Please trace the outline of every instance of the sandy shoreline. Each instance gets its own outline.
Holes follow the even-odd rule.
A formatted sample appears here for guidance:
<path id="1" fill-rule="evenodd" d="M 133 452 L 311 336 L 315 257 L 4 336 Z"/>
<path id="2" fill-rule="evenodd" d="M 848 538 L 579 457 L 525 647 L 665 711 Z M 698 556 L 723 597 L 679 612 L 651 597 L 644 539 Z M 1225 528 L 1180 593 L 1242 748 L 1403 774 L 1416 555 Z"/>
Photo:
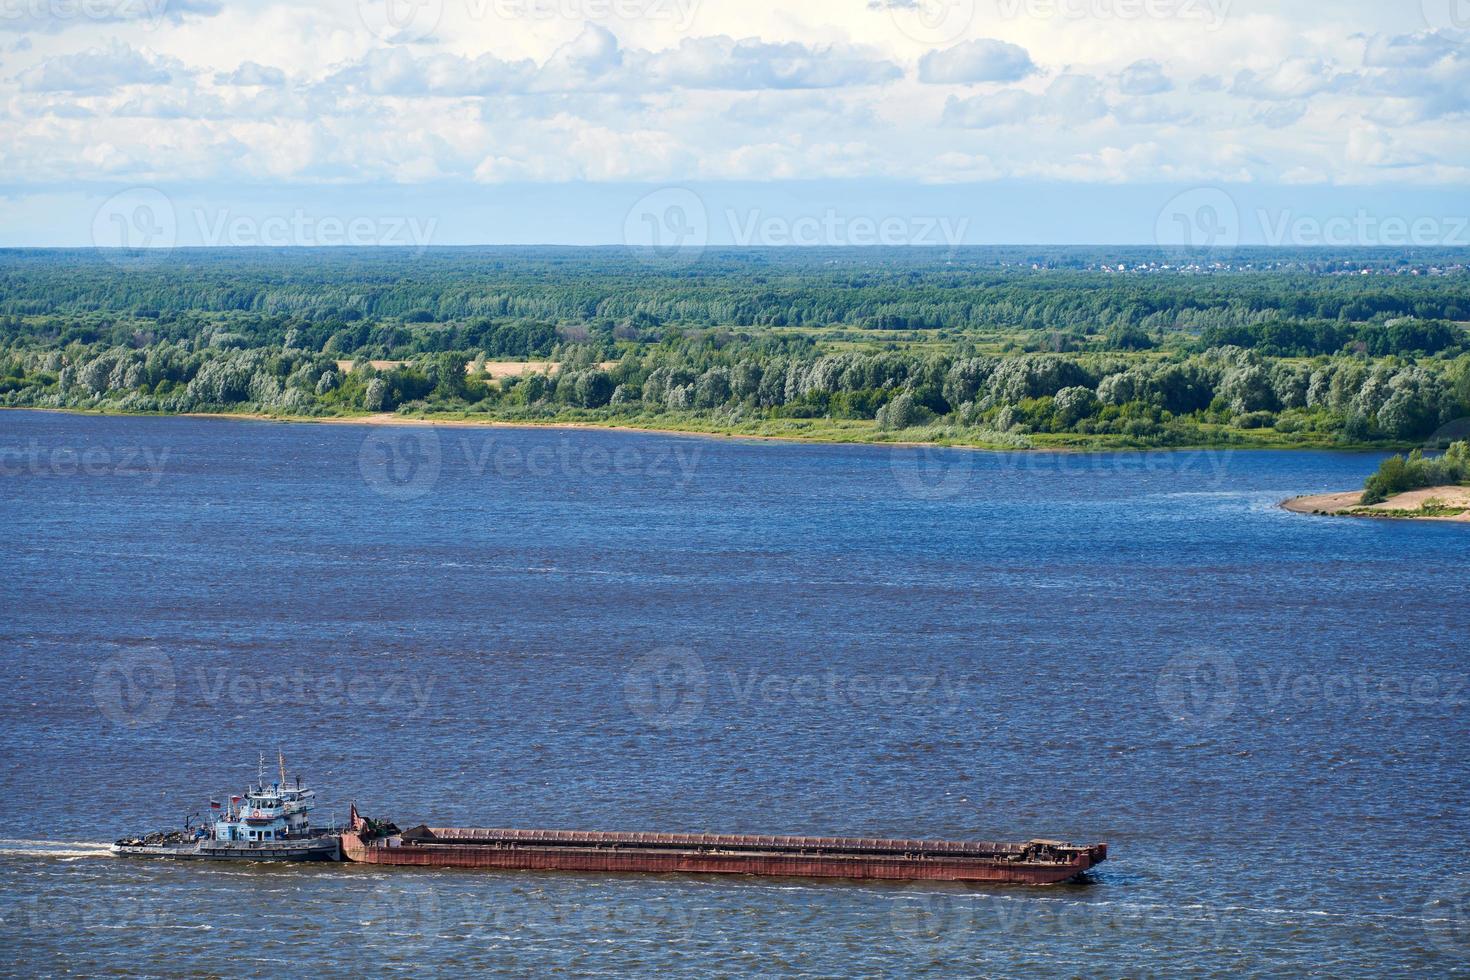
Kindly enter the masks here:
<path id="1" fill-rule="evenodd" d="M 861 446 L 968 450 L 978 452 L 1033 453 L 1037 454 L 1132 453 L 1183 451 L 1179 447 L 1126 449 L 1061 447 L 1020 448 L 858 438 L 839 439 L 791 434 L 780 435 L 722 432 L 575 421 L 511 421 L 487 419 L 448 419 L 407 417 L 392 413 L 375 413 L 358 416 L 299 416 L 233 412 L 137 413 L 26 406 L 0 406 L 0 411 L 27 411 L 112 417 L 184 418 L 295 424 L 393 426 L 428 426 L 452 428 L 482 428 L 605 431 L 699 439 L 766 442 L 816 446 Z M 1195 447 L 1225 452 L 1244 447 Z"/>
<path id="2" fill-rule="evenodd" d="M 1364 507 L 1361 503 L 1362 490 L 1303 496 L 1284 501 L 1280 506 L 1291 512 L 1310 515 L 1419 520 L 1470 523 L 1470 487 L 1458 486 L 1445 486 L 1409 491 L 1392 497 L 1382 503 Z M 1448 506 L 1468 508 L 1465 512 L 1455 516 L 1406 516 L 1395 511 L 1417 511 L 1430 499 L 1436 499 Z"/>
<path id="3" fill-rule="evenodd" d="M 915 446 L 932 444 L 887 442 L 880 443 L 857 440 L 848 442 L 807 438 L 796 435 L 786 436 L 714 432 L 583 422 L 558 421 L 554 422 L 510 421 L 485 419 L 441 419 L 406 417 L 391 413 L 377 413 L 354 417 L 277 416 L 245 413 L 180 413 L 179 417 L 307 424 L 392 426 L 427 426 L 451 428 L 491 428 L 531 430 L 536 429 L 627 432 L 691 438 L 764 441 L 834 445 L 872 445 Z"/>
<path id="4" fill-rule="evenodd" d="M 579 431 L 605 431 L 699 439 L 764 442 L 814 446 L 857 446 L 967 450 L 975 452 L 1047 455 L 1207 453 L 1313 451 L 1368 452 L 1389 451 L 1401 447 L 1370 445 L 1325 446 L 1319 445 L 1190 444 L 1173 446 L 1083 446 L 1049 445 L 1015 446 L 878 439 L 866 437 L 867 430 L 854 430 L 854 438 L 834 438 L 829 435 L 773 434 L 711 431 L 584 421 L 542 421 L 408 417 L 389 412 L 349 416 L 304 416 L 242 412 L 190 412 L 184 413 L 128 412 L 75 408 L 58 408 L 18 405 L 0 407 L 0 411 L 25 411 L 112 417 L 183 418 L 298 424 L 393 426 L 430 426 L 457 428 L 541 429 Z"/>

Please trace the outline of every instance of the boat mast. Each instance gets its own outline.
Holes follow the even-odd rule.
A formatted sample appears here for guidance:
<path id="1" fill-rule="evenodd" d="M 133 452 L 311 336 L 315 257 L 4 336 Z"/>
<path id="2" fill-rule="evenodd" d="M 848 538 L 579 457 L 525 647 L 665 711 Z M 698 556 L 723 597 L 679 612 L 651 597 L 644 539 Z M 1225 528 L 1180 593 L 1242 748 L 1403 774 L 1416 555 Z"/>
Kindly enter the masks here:
<path id="1" fill-rule="evenodd" d="M 280 784 L 282 790 L 286 789 L 286 773 L 284 765 L 284 759 L 283 752 L 278 745 L 278 757 Z"/>

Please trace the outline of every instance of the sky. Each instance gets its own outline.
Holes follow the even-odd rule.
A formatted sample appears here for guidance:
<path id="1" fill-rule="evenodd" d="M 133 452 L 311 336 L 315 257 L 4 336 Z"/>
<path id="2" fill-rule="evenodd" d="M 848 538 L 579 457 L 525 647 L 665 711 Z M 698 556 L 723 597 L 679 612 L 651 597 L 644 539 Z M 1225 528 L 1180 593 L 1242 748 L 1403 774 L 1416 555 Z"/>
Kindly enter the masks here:
<path id="1" fill-rule="evenodd" d="M 88 0 L 0 0 L 0 246 L 619 244 L 667 246 L 1035 243 L 1470 245 L 1470 0 L 803 0 Z"/>

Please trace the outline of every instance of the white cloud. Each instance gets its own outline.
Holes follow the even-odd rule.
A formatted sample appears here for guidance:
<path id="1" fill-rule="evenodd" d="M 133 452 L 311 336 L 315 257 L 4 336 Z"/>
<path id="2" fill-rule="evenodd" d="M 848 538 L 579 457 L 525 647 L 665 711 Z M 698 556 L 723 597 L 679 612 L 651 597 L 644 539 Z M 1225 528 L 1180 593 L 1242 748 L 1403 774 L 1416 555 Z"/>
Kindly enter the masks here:
<path id="1" fill-rule="evenodd" d="M 963 84 L 985 82 L 1017 82 L 1036 72 L 1037 68 L 1025 49 L 1017 45 L 995 39 L 979 39 L 962 43 L 942 51 L 932 51 L 924 55 L 919 62 L 919 78 L 922 82 L 934 84 Z"/>
<path id="2" fill-rule="evenodd" d="M 169 82 L 172 76 L 169 68 L 156 59 L 135 50 L 125 43 L 113 41 L 105 47 L 48 59 L 19 76 L 24 91 L 89 93 L 106 92 L 120 86 L 139 84 L 159 84 Z"/>
<path id="3" fill-rule="evenodd" d="M 1036 114 L 1041 102 L 1040 97 L 1024 91 L 1011 89 L 988 95 L 980 95 L 963 98 L 952 97 L 946 102 L 943 115 L 947 123 L 964 128 L 981 129 L 1022 123 Z"/>
<path id="4" fill-rule="evenodd" d="M 74 29 L 94 28 L 99 26 L 136 24 L 151 28 L 166 24 L 176 25 L 191 17 L 214 17 L 222 11 L 222 0 L 5 0 L 0 6 L 0 31 L 53 34 Z"/>
<path id="5" fill-rule="evenodd" d="M 1062 121 L 1073 124 L 1083 123 L 1106 116 L 1109 108 L 1103 98 L 1101 84 L 1090 76 L 1069 73 L 1057 77 L 1047 89 L 1044 101 L 1048 114 Z"/>
<path id="6" fill-rule="evenodd" d="M 1412 35 L 1375 35 L 1369 39 L 1364 56 L 1364 65 L 1370 67 L 1407 68 L 1424 68 L 1451 54 L 1466 51 L 1466 42 L 1442 32 L 1431 31 Z"/>
<path id="7" fill-rule="evenodd" d="M 676 48 L 659 51 L 621 48 L 615 35 L 602 26 L 588 25 L 576 38 L 558 47 L 540 66 L 530 59 L 507 61 L 486 53 L 471 59 L 446 53 L 420 54 L 402 46 L 372 49 L 361 61 L 334 72 L 330 83 L 376 94 L 406 96 L 469 96 L 516 93 L 709 90 L 821 89 L 884 84 L 902 76 L 898 66 L 851 46 L 809 46 L 797 44 L 771 44 L 752 39 L 736 41 L 726 36 L 683 39 Z"/>
<path id="8" fill-rule="evenodd" d="M 944 116 L 946 123 L 965 128 L 983 129 L 997 126 L 1022 124 L 1040 119 L 1074 125 L 1084 124 L 1107 115 L 1110 109 L 1102 97 L 1102 86 L 1095 78 L 1076 74 L 1063 74 L 1054 79 L 1044 92 L 1039 95 L 1016 89 L 1003 90 L 997 93 L 978 95 L 962 99 L 952 97 L 945 105 Z"/>
<path id="9" fill-rule="evenodd" d="M 1161 64 L 1153 60 L 1140 60 L 1125 68 L 1119 78 L 1119 89 L 1124 95 L 1142 96 L 1160 94 L 1174 90 L 1174 84 L 1166 75 Z"/>
<path id="10" fill-rule="evenodd" d="M 606 28 L 590 23 L 574 40 L 558 48 L 543 66 L 542 73 L 553 81 L 549 88 L 560 90 L 603 77 L 621 66 L 623 58 L 617 38 Z"/>
<path id="11" fill-rule="evenodd" d="M 1358 126 L 1349 133 L 1345 154 L 1349 160 L 1376 168 L 1400 168 L 1418 165 L 1429 162 L 1423 153 L 1405 146 L 1386 131 L 1373 126 Z"/>
<path id="12" fill-rule="evenodd" d="M 1371 66 L 1355 87 L 1364 95 L 1384 97 L 1387 101 L 1374 107 L 1368 115 L 1380 123 L 1401 125 L 1470 113 L 1470 37 L 1458 40 L 1442 34 L 1430 34 L 1375 38 L 1370 41 L 1364 63 Z"/>
<path id="13" fill-rule="evenodd" d="M 1470 35 L 1445 30 L 1408 33 L 1386 4 L 1343 0 L 1330 18 L 1268 0 L 1232 0 L 1230 15 L 1209 32 L 1184 19 L 1018 17 L 975 22 L 948 41 L 914 35 L 925 11 L 912 0 L 872 10 L 858 0 L 698 0 L 629 0 L 692 16 L 628 16 L 586 0 L 525 0 L 545 15 L 505 15 L 493 3 L 443 3 L 443 15 L 411 45 L 390 44 L 363 25 L 356 0 L 264 1 L 219 6 L 203 0 L 168 0 L 172 13 L 157 20 L 90 21 L 85 29 L 39 31 L 0 45 L 0 168 L 14 185 L 119 175 L 182 180 L 295 178 L 330 182 L 730 180 L 873 178 L 926 182 L 1012 178 L 1282 182 L 1286 175 L 1349 187 L 1374 182 L 1470 182 L 1470 144 L 1463 138 L 1470 107 Z M 561 12 L 606 11 L 588 20 Z"/>
<path id="14" fill-rule="evenodd" d="M 1320 59 L 1294 58 L 1268 70 L 1260 72 L 1245 68 L 1237 74 L 1231 89 L 1233 94 L 1257 99 L 1276 100 L 1288 100 L 1308 97 L 1340 88 L 1353 80 L 1352 76 L 1336 72 L 1330 63 Z"/>
<path id="15" fill-rule="evenodd" d="M 285 73 L 281 69 L 262 65 L 253 61 L 245 61 L 232 72 L 216 74 L 214 79 L 216 85 L 279 87 L 284 85 L 286 81 Z"/>
<path id="16" fill-rule="evenodd" d="M 1307 103 L 1302 101 L 1270 103 L 1256 109 L 1253 114 L 1255 120 L 1270 129 L 1280 129 L 1297 124 L 1307 112 Z"/>
<path id="17" fill-rule="evenodd" d="M 755 38 L 734 39 L 728 36 L 685 38 L 674 49 L 639 55 L 638 67 L 652 85 L 699 89 L 751 90 L 762 89 L 804 89 L 880 85 L 899 79 L 903 73 L 899 66 L 870 51 L 850 45 L 809 45 L 793 42 L 771 43 Z"/>
<path id="18" fill-rule="evenodd" d="M 401 47 L 372 49 L 360 62 L 338 70 L 328 80 L 328 86 L 356 89 L 377 95 L 406 96 L 476 96 L 525 90 L 536 75 L 536 66 L 529 60 L 507 62 L 488 54 L 469 59 L 450 54 L 415 55 L 411 50 Z"/>

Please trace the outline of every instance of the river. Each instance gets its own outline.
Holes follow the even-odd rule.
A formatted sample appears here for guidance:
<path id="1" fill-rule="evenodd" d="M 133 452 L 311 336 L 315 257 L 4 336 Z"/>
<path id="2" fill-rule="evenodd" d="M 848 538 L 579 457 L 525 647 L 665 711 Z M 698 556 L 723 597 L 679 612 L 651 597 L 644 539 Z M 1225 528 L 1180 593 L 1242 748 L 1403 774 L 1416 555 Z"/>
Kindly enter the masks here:
<path id="1" fill-rule="evenodd" d="M 1470 837 L 1469 532 L 1464 526 L 1317 518 L 1280 511 L 1283 497 L 1358 486 L 1380 456 L 1315 452 L 1199 452 L 1039 455 L 785 444 L 594 431 L 392 427 L 0 412 L 0 597 L 8 646 L 0 722 L 8 757 L 0 782 L 0 940 L 19 973 L 250 974 L 271 971 L 413 976 L 431 972 L 871 975 L 1470 974 L 1470 870 L 1458 865 Z M 320 791 L 319 822 L 344 819 L 348 802 L 398 823 L 1109 841 L 1111 858 L 1083 883 L 1049 889 L 737 879 L 176 864 L 107 858 L 104 845 L 120 835 L 169 824 L 242 787 L 277 750 Z"/>

